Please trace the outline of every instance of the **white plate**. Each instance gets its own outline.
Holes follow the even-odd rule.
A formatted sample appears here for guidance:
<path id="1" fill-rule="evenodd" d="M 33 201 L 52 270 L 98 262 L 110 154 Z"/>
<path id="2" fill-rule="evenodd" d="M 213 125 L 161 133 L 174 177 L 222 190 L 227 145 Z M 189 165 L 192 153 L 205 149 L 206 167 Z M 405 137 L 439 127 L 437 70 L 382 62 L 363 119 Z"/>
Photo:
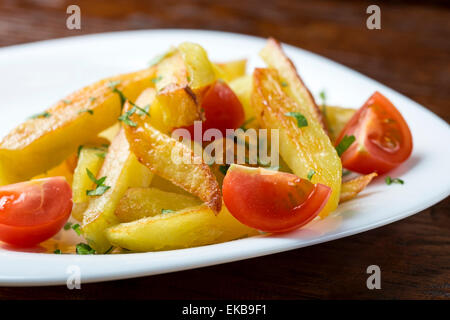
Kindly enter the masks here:
<path id="1" fill-rule="evenodd" d="M 322 221 L 314 221 L 301 230 L 278 236 L 262 236 L 213 245 L 173 251 L 119 255 L 83 256 L 17 252 L 0 249 L 0 285 L 18 286 L 66 284 L 68 268 L 74 265 L 80 267 L 82 283 L 145 276 L 235 261 L 313 245 L 366 231 L 412 215 L 438 202 L 450 194 L 450 130 L 448 124 L 423 107 L 400 94 L 358 73 L 324 58 L 297 48 L 285 45 L 286 51 L 298 68 L 301 75 L 313 93 L 317 95 L 323 88 L 327 91 L 328 103 L 358 108 L 376 89 L 387 96 L 401 112 L 410 126 L 414 140 L 414 150 L 410 160 L 389 174 L 394 177 L 401 177 L 406 184 L 387 186 L 382 178 L 373 183 L 356 199 L 340 206 L 333 215 Z M 264 39 L 229 33 L 186 30 L 152 30 L 101 34 L 41 42 L 0 49 L 0 93 L 1 98 L 0 137 L 28 116 L 40 112 L 75 89 L 104 77 L 145 67 L 150 59 L 170 46 L 186 40 L 199 43 L 207 49 L 211 58 L 216 61 L 240 58 L 249 58 L 251 67 L 264 65 L 257 55 L 265 43 Z"/>

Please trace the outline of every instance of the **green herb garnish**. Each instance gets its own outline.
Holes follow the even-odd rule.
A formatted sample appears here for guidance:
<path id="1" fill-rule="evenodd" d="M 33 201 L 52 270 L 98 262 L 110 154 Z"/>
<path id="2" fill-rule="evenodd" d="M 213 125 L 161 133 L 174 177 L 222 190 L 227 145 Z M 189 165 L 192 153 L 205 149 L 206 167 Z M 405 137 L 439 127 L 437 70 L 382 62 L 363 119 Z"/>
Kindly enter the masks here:
<path id="1" fill-rule="evenodd" d="M 107 177 L 105 176 L 97 180 L 96 178 L 90 170 L 86 168 L 87 174 L 91 181 L 92 181 L 96 184 L 96 188 L 92 190 L 86 190 L 86 194 L 89 196 L 99 196 L 104 194 L 107 190 L 111 188 L 112 187 L 104 185 L 104 181 L 105 181 Z"/>
<path id="2" fill-rule="evenodd" d="M 81 226 L 79 224 L 75 224 L 70 227 L 78 234 L 76 235 L 79 235 L 80 237 L 81 233 Z"/>
<path id="3" fill-rule="evenodd" d="M 72 102 L 72 100 L 66 100 L 66 99 L 62 101 L 66 104 L 71 104 Z"/>
<path id="4" fill-rule="evenodd" d="M 393 183 L 402 184 L 403 186 L 404 182 L 402 179 L 398 178 L 392 178 L 389 176 L 388 175 L 385 179 L 385 181 L 387 185 L 391 185 Z"/>
<path id="5" fill-rule="evenodd" d="M 34 115 L 29 118 L 31 119 L 44 118 L 48 118 L 52 115 L 50 113 L 45 111 L 46 112 L 44 112 L 37 114 Z"/>
<path id="6" fill-rule="evenodd" d="M 53 253 L 56 254 L 62 254 L 61 250 L 60 249 L 56 249 L 56 251 L 55 249 Z"/>
<path id="7" fill-rule="evenodd" d="M 71 222 L 67 222 L 64 226 L 64 230 L 69 230 L 71 228 L 72 224 Z"/>
<path id="8" fill-rule="evenodd" d="M 281 86 L 283 87 L 287 87 L 288 85 L 288 83 L 284 81 L 281 81 Z"/>
<path id="9" fill-rule="evenodd" d="M 308 126 L 308 124 L 307 120 L 301 113 L 297 112 L 289 112 L 285 113 L 286 116 L 293 117 L 297 120 L 297 126 L 300 128 Z"/>
<path id="10" fill-rule="evenodd" d="M 326 103 L 326 94 L 324 90 L 322 90 L 319 94 L 319 96 L 322 101 L 322 105 L 325 105 Z"/>
<path id="11" fill-rule="evenodd" d="M 157 76 L 159 77 L 153 78 L 152 77 L 151 82 L 155 84 L 161 80 L 162 80 L 162 76 Z"/>
<path id="12" fill-rule="evenodd" d="M 348 175 L 351 174 L 351 171 L 347 170 L 344 170 L 343 169 L 342 174 L 343 177 Z"/>
<path id="13" fill-rule="evenodd" d="M 78 114 L 84 113 L 88 113 L 92 115 L 94 114 L 94 110 L 90 109 L 84 109 L 79 111 L 78 110 Z"/>
<path id="14" fill-rule="evenodd" d="M 336 151 L 337 151 L 339 157 L 353 144 L 356 139 L 354 135 L 349 136 L 345 135 L 344 137 L 336 147 Z"/>
<path id="15" fill-rule="evenodd" d="M 312 169 L 308 172 L 307 178 L 309 178 L 307 179 L 311 181 L 312 177 L 314 176 L 316 172 Z"/>
<path id="16" fill-rule="evenodd" d="M 80 145 L 77 150 L 77 155 L 79 158 L 80 154 L 80 153 L 84 146 L 82 145 Z"/>
<path id="17" fill-rule="evenodd" d="M 161 212 L 161 214 L 171 213 L 175 211 L 168 209 L 162 209 Z"/>
<path id="18" fill-rule="evenodd" d="M 98 98 L 94 97 L 89 97 L 90 104 L 91 103 L 92 103 Z"/>
<path id="19" fill-rule="evenodd" d="M 130 110 L 121 115 L 118 119 L 118 120 L 123 122 L 125 124 L 132 127 L 136 127 L 137 125 L 138 124 L 134 122 L 130 119 L 130 115 L 131 117 L 137 109 L 137 108 L 133 106 Z"/>
<path id="20" fill-rule="evenodd" d="M 76 253 L 80 255 L 84 255 L 95 254 L 96 251 L 87 244 L 84 243 L 80 243 L 76 245 Z"/>

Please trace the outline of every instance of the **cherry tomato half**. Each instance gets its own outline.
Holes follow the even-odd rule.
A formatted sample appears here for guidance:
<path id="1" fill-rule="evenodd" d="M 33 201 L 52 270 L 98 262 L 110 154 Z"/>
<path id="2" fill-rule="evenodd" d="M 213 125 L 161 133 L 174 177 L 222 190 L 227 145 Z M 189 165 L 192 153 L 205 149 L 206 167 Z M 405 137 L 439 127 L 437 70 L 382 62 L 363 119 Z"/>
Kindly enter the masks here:
<path id="1" fill-rule="evenodd" d="M 368 174 L 372 172 L 376 172 L 382 174 L 396 167 L 408 159 L 412 151 L 413 145 L 411 132 L 406 122 L 400 113 L 388 99 L 378 92 L 375 92 L 359 110 L 357 111 L 344 128 L 336 141 L 337 146 L 345 136 L 355 136 L 356 140 L 341 156 L 342 163 L 344 168 L 363 174 Z"/>
<path id="2" fill-rule="evenodd" d="M 236 129 L 245 121 L 245 115 L 243 107 L 238 98 L 229 86 L 224 81 L 218 80 L 210 88 L 205 95 L 202 103 L 202 107 L 204 110 L 205 116 L 205 120 L 202 124 L 203 132 L 209 129 L 216 129 L 220 130 L 223 136 L 226 137 L 226 129 Z M 194 137 L 194 125 L 186 127 L 191 134 L 192 140 Z"/>
<path id="3" fill-rule="evenodd" d="M 262 231 L 271 232 L 284 232 L 299 228 L 309 222 L 318 215 L 327 202 L 331 193 L 331 189 L 321 184 L 314 185 L 309 181 L 288 173 L 273 171 L 261 168 L 252 168 L 236 165 L 231 165 L 224 179 L 223 186 L 223 200 L 230 213 L 238 220 L 244 224 Z"/>
<path id="4" fill-rule="evenodd" d="M 72 208 L 72 192 L 70 186 L 63 177 L 53 177 L 14 184 L 0 187 L 0 240 L 13 245 L 23 247 L 35 245 L 53 236 L 64 226 L 70 215 Z"/>

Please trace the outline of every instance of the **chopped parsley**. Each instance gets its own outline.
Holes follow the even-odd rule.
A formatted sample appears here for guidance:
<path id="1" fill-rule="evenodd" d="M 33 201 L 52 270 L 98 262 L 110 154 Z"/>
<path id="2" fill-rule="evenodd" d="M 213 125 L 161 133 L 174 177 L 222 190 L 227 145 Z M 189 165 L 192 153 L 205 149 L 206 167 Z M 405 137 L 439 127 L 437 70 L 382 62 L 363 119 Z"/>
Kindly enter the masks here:
<path id="1" fill-rule="evenodd" d="M 81 226 L 79 224 L 75 224 L 70 227 L 78 234 L 76 235 L 79 235 L 80 237 L 81 233 Z"/>
<path id="2" fill-rule="evenodd" d="M 353 144 L 356 139 L 354 135 L 349 136 L 345 135 L 344 137 L 336 147 L 336 151 L 337 151 L 339 157 Z"/>
<path id="3" fill-rule="evenodd" d="M 102 152 L 100 153 L 95 154 L 100 158 L 103 159 L 106 157 L 106 152 Z"/>
<path id="4" fill-rule="evenodd" d="M 151 82 L 155 84 L 159 82 L 161 79 L 162 81 L 162 76 L 157 76 L 159 77 L 153 78 L 152 77 Z"/>
<path id="5" fill-rule="evenodd" d="M 137 123 L 136 123 L 130 119 L 130 115 L 131 117 L 137 109 L 133 106 L 130 110 L 121 115 L 118 119 L 118 120 L 123 122 L 125 124 L 132 127 L 136 127 L 137 125 Z"/>
<path id="6" fill-rule="evenodd" d="M 281 81 L 281 86 L 283 87 L 287 87 L 288 85 L 289 84 L 285 81 Z"/>
<path id="7" fill-rule="evenodd" d="M 285 113 L 286 116 L 293 117 L 297 120 L 297 126 L 300 128 L 308 126 L 308 123 L 306 118 L 301 113 L 297 112 L 289 112 Z"/>
<path id="8" fill-rule="evenodd" d="M 92 103 L 98 98 L 95 97 L 89 97 L 89 101 Z"/>
<path id="9" fill-rule="evenodd" d="M 67 222 L 64 226 L 64 230 L 68 230 L 71 229 L 72 225 L 72 223 L 71 222 Z"/>
<path id="10" fill-rule="evenodd" d="M 31 119 L 44 118 L 48 118 L 52 115 L 48 112 L 47 111 L 37 114 L 34 115 L 29 118 Z"/>
<path id="11" fill-rule="evenodd" d="M 80 243 L 76 245 L 76 253 L 80 255 L 84 255 L 95 254 L 96 251 L 87 244 L 84 243 Z"/>
<path id="12" fill-rule="evenodd" d="M 77 152 L 77 156 L 79 157 L 82 149 L 83 149 L 84 146 L 82 145 L 81 144 L 78 148 Z"/>
<path id="13" fill-rule="evenodd" d="M 72 100 L 68 100 L 66 99 L 62 101 L 66 104 L 71 104 L 72 102 Z"/>
<path id="14" fill-rule="evenodd" d="M 92 190 L 86 190 L 86 194 L 89 196 L 99 196 L 104 194 L 107 190 L 111 188 L 112 187 L 104 185 L 104 181 L 105 181 L 107 177 L 105 176 L 97 180 L 96 178 L 90 170 L 86 168 L 87 174 L 91 181 L 92 181 L 96 184 L 96 188 Z"/>
<path id="15" fill-rule="evenodd" d="M 161 212 L 161 214 L 165 214 L 175 212 L 173 210 L 167 209 L 162 209 Z"/>
<path id="16" fill-rule="evenodd" d="M 112 89 L 113 92 L 118 94 L 121 101 L 121 106 L 123 107 L 124 104 L 127 99 L 121 90 L 117 89 L 117 85 L 121 84 L 120 83 L 120 81 L 111 81 L 113 82 L 109 82 L 108 86 Z"/>
<path id="17" fill-rule="evenodd" d="M 347 170 L 344 170 L 343 169 L 342 174 L 343 177 L 348 175 L 351 174 L 351 171 Z"/>
<path id="18" fill-rule="evenodd" d="M 94 110 L 90 109 L 84 109 L 79 111 L 78 110 L 78 114 L 84 113 L 88 113 L 92 115 L 94 114 Z"/>
<path id="19" fill-rule="evenodd" d="M 385 179 L 385 181 L 387 185 L 391 185 L 393 183 L 402 184 L 403 186 L 404 182 L 402 179 L 398 178 L 392 178 L 389 176 L 388 175 Z"/>
<path id="20" fill-rule="evenodd" d="M 309 178 L 307 179 L 311 181 L 312 177 L 314 176 L 316 172 L 312 169 L 308 172 L 307 178 Z"/>
<path id="21" fill-rule="evenodd" d="M 61 250 L 60 249 L 56 249 L 55 251 L 54 249 L 54 254 L 62 254 Z"/>
<path id="22" fill-rule="evenodd" d="M 324 90 L 322 90 L 319 94 L 319 96 L 321 100 L 323 107 L 326 103 L 326 94 Z"/>

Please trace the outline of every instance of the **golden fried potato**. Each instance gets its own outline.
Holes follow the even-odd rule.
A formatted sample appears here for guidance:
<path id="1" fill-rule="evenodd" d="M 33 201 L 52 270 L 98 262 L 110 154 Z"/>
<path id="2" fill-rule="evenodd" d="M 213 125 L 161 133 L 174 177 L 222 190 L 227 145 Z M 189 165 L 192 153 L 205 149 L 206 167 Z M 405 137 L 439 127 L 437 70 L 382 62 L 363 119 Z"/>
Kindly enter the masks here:
<path id="1" fill-rule="evenodd" d="M 370 174 L 361 176 L 343 183 L 342 186 L 340 197 L 340 203 L 350 200 L 356 197 L 361 191 L 365 189 L 370 182 L 378 175 L 375 172 Z"/>
<path id="2" fill-rule="evenodd" d="M 200 205 L 201 201 L 197 198 L 190 196 L 164 191 L 154 188 L 130 188 L 122 198 L 115 212 L 115 214 L 121 222 L 129 222 L 146 217 L 154 216 L 160 214 L 166 210 L 174 211 L 178 211 L 186 208 Z"/>
<path id="3" fill-rule="evenodd" d="M 191 247 L 223 242 L 245 237 L 257 235 L 258 231 L 242 224 L 232 216 L 224 206 L 219 214 L 215 215 L 214 212 L 205 205 L 185 209 L 180 211 L 161 214 L 156 216 L 143 218 L 132 222 L 119 224 L 108 229 L 106 233 L 108 239 L 112 245 L 134 251 L 145 251 L 168 250 Z"/>
<path id="4" fill-rule="evenodd" d="M 146 122 L 136 113 L 133 113 L 130 118 L 136 125 L 135 127 L 126 125 L 124 126 L 127 138 L 130 144 L 130 147 L 141 163 L 148 167 L 150 170 L 203 200 L 213 211 L 219 212 L 222 202 L 220 189 L 217 182 L 208 165 L 203 163 L 201 157 L 194 154 L 191 148 L 159 131 Z M 130 104 L 125 104 L 124 112 L 128 112 L 131 108 Z"/>
<path id="5" fill-rule="evenodd" d="M 96 196 L 90 196 L 89 204 L 83 218 L 82 231 L 90 246 L 100 253 L 104 252 L 110 248 L 110 244 L 105 235 L 105 229 L 119 223 L 119 221 L 114 213 L 121 198 L 130 187 L 146 187 L 150 185 L 152 177 L 151 172 L 144 166 L 137 161 L 136 157 L 131 151 L 123 130 L 121 130 L 110 146 L 104 162 L 96 179 L 106 178 L 102 185 L 109 187 L 102 195 Z"/>
<path id="6" fill-rule="evenodd" d="M 320 110 L 316 104 L 312 95 L 301 79 L 293 63 L 286 55 L 283 51 L 279 42 L 273 38 L 269 38 L 265 46 L 259 54 L 269 67 L 277 70 L 283 86 L 283 90 L 292 98 L 297 102 L 297 107 L 295 111 L 300 112 L 309 119 L 313 119 L 320 124 L 326 131 L 326 128 L 324 120 Z"/>
<path id="7" fill-rule="evenodd" d="M 252 80 L 252 75 L 246 75 L 235 79 L 229 83 L 230 87 L 239 99 L 244 109 L 245 115 L 245 119 L 243 127 L 247 128 L 258 128 L 259 126 L 254 108 L 251 104 Z"/>
<path id="8" fill-rule="evenodd" d="M 216 73 L 216 77 L 225 80 L 226 82 L 230 82 L 238 78 L 245 76 L 246 71 L 247 59 L 241 59 L 239 60 L 235 60 L 223 63 L 215 63 L 213 66 Z"/>
<path id="9" fill-rule="evenodd" d="M 91 138 L 115 123 L 121 111 L 122 102 L 117 90 L 121 91 L 128 99 L 134 100 L 143 89 L 152 85 L 151 80 L 155 73 L 155 69 L 151 68 L 136 72 L 105 79 L 84 88 L 71 94 L 43 113 L 28 120 L 10 132 L 0 143 L 0 185 L 27 180 L 34 176 L 42 173 L 59 164 L 77 150 L 78 146 L 87 143 Z"/>
<path id="10" fill-rule="evenodd" d="M 335 106 L 321 106 L 322 113 L 326 122 L 328 130 L 328 134 L 332 142 L 334 143 L 345 126 L 352 117 L 356 111 L 355 109 L 344 108 Z"/>
<path id="11" fill-rule="evenodd" d="M 306 113 L 302 114 L 307 120 L 307 126 L 299 127 L 295 117 L 289 116 L 288 112 L 295 112 L 300 109 L 297 102 L 286 94 L 282 88 L 281 81 L 276 70 L 272 69 L 255 69 L 253 79 L 252 104 L 256 111 L 259 122 L 264 128 L 279 129 L 279 146 L 281 156 L 297 176 L 306 178 L 311 170 L 316 171 L 311 182 L 316 183 L 321 183 L 328 186 L 333 190 L 328 202 L 319 215 L 324 218 L 338 206 L 341 185 L 342 165 L 335 149 L 320 124 L 311 116 Z"/>

